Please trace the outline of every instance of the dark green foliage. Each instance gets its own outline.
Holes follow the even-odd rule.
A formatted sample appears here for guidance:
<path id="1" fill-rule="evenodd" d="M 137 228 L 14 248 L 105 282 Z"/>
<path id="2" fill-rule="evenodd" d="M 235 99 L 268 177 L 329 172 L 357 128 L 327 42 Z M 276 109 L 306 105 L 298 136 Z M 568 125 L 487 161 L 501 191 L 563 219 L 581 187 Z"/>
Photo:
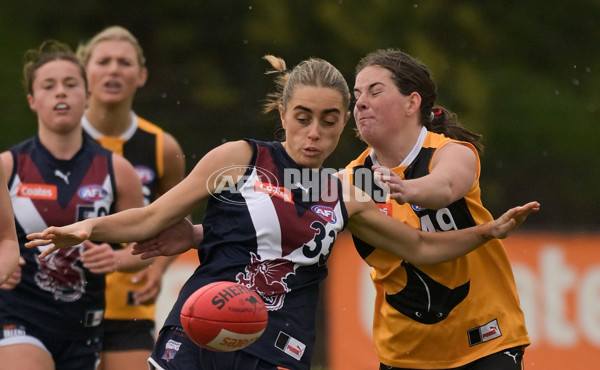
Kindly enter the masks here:
<path id="1" fill-rule="evenodd" d="M 600 2 L 588 0 L 560 1 L 391 1 L 309 0 L 295 1 L 183 0 L 109 1 L 91 0 L 66 4 L 42 1 L 25 0 L 4 5 L 0 15 L 0 72 L 4 78 L 0 90 L 3 107 L 0 118 L 4 128 L 0 143 L 2 150 L 36 132 L 35 116 L 28 109 L 20 81 L 23 53 L 51 37 L 70 44 L 73 48 L 106 26 L 116 24 L 126 26 L 139 38 L 147 56 L 150 75 L 147 85 L 138 92 L 134 107 L 136 112 L 169 130 L 182 144 L 190 169 L 205 152 L 224 141 L 252 137 L 270 140 L 278 123 L 276 114 L 265 116 L 260 111 L 264 97 L 273 87 L 272 76 L 263 75 L 268 65 L 260 58 L 267 53 L 283 57 L 291 66 L 310 56 L 325 58 L 338 67 L 353 86 L 355 65 L 359 58 L 376 48 L 399 47 L 428 64 L 440 90 L 438 103 L 457 113 L 462 124 L 484 135 L 482 184 L 484 202 L 496 216 L 506 208 L 532 199 L 542 202 L 542 211 L 530 219 L 523 228 L 598 230 L 600 213 L 595 211 L 598 195 L 600 136 L 598 116 L 600 88 Z M 363 144 L 354 137 L 351 121 L 336 152 L 325 165 L 339 169 L 363 149 Z"/>

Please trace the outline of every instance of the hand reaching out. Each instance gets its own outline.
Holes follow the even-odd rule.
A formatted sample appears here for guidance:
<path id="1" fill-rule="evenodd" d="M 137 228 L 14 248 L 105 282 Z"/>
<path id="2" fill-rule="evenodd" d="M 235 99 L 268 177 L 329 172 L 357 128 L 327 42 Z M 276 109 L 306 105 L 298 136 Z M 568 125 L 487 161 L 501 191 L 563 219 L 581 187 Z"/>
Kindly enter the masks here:
<path id="1" fill-rule="evenodd" d="M 60 248 L 67 248 L 81 243 L 89 238 L 90 231 L 81 227 L 81 223 L 77 223 L 66 226 L 60 227 L 49 227 L 42 232 L 27 234 L 27 238 L 31 242 L 25 243 L 25 247 L 32 248 L 42 246 L 50 246 L 40 254 L 39 258 L 44 258 Z"/>
<path id="2" fill-rule="evenodd" d="M 388 168 L 384 166 L 372 166 L 372 170 L 374 171 L 374 179 L 377 185 L 381 187 L 388 192 L 390 199 L 396 200 L 395 201 L 400 204 L 403 204 L 409 201 L 408 196 L 408 190 L 404 180 Z"/>
<path id="3" fill-rule="evenodd" d="M 185 252 L 190 249 L 195 247 L 194 231 L 194 227 L 189 220 L 185 219 L 171 227 L 162 231 L 153 238 L 140 242 L 134 244 L 132 254 L 139 255 L 142 259 L 146 259 L 159 256 L 173 256 Z"/>
<path id="4" fill-rule="evenodd" d="M 491 237 L 501 239 L 506 238 L 510 232 L 522 224 L 531 213 L 539 211 L 540 206 L 539 202 L 530 202 L 522 206 L 515 207 L 507 211 L 501 216 L 493 221 L 490 222 L 491 230 Z"/>
<path id="5" fill-rule="evenodd" d="M 160 292 L 162 285 L 162 274 L 156 266 L 150 266 L 135 274 L 132 280 L 134 282 L 144 282 L 142 286 L 134 291 L 133 297 L 136 304 L 147 305 L 155 302 Z"/>
<path id="6" fill-rule="evenodd" d="M 107 243 L 102 243 L 98 244 L 87 240 L 83 242 L 84 249 L 85 249 L 81 256 L 82 265 L 93 273 L 100 274 L 104 274 L 114 272 L 117 268 L 118 261 L 115 256 L 115 253 L 111 245 Z"/>

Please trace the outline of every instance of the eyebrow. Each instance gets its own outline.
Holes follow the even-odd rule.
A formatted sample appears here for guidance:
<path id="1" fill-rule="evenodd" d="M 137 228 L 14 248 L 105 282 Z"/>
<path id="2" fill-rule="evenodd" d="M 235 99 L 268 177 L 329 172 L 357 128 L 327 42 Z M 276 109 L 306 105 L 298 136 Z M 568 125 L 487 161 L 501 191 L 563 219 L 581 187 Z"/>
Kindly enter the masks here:
<path id="1" fill-rule="evenodd" d="M 375 86 L 380 85 L 384 85 L 384 83 L 380 82 L 377 82 L 370 84 L 366 90 L 370 90 L 374 88 Z M 355 87 L 353 90 L 355 92 L 361 91 L 359 89 Z"/>
<path id="2" fill-rule="evenodd" d="M 292 108 L 295 110 L 300 110 L 313 113 L 312 112 L 312 110 L 308 108 L 301 105 L 299 105 Z M 339 113 L 340 111 L 339 109 L 335 108 L 331 108 L 323 111 L 324 114 L 335 113 Z"/>

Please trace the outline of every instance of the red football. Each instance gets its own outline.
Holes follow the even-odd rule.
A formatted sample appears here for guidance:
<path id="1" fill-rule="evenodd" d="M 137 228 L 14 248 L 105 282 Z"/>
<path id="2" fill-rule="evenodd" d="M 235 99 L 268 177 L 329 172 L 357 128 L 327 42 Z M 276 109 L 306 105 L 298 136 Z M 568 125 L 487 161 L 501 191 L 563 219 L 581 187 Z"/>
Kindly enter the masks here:
<path id="1" fill-rule="evenodd" d="M 222 352 L 234 351 L 245 347 L 256 341 L 262 334 L 267 324 L 268 318 L 268 312 L 263 301 L 257 293 L 240 284 L 227 281 L 219 281 L 200 288 L 187 299 L 181 311 L 180 317 L 182 326 L 189 338 L 202 348 Z"/>

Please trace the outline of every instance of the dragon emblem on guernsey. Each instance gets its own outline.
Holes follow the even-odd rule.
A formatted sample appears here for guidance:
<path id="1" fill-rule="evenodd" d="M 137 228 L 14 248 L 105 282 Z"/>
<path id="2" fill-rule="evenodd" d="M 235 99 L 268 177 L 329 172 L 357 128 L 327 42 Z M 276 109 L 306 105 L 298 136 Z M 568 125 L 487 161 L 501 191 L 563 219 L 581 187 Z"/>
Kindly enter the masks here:
<path id="1" fill-rule="evenodd" d="M 76 265 L 82 255 L 79 246 L 66 249 L 61 249 L 42 260 L 36 258 L 39 265 L 39 269 L 34 278 L 37 285 L 43 290 L 52 293 L 54 297 L 57 301 L 70 302 L 78 301 L 85 292 L 85 273 L 82 268 Z"/>
<path id="2" fill-rule="evenodd" d="M 295 274 L 295 264 L 291 261 L 284 259 L 277 259 L 265 261 L 261 261 L 255 253 L 251 253 L 251 261 L 250 265 L 246 266 L 244 273 L 238 273 L 236 276 L 237 282 L 244 285 L 250 289 L 257 292 L 264 300 L 268 310 L 279 310 L 283 305 L 285 296 L 290 290 L 284 280 L 291 274 Z"/>

